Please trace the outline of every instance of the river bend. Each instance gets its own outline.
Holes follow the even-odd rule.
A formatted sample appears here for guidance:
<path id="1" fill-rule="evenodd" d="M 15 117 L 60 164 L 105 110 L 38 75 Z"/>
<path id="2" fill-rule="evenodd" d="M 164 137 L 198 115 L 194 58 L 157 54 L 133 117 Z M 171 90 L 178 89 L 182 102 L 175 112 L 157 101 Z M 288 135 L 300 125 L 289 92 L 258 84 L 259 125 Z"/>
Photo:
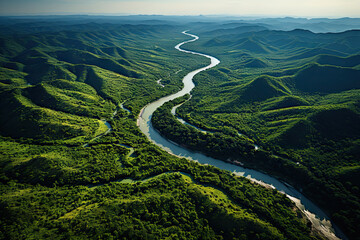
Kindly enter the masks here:
<path id="1" fill-rule="evenodd" d="M 181 46 L 188 43 L 193 42 L 199 39 L 199 37 L 184 31 L 182 33 L 193 38 L 193 39 L 182 42 L 176 45 L 175 49 L 185 53 L 203 56 L 211 60 L 211 63 L 207 66 L 193 71 L 187 74 L 183 79 L 184 86 L 179 92 L 166 96 L 145 106 L 141 111 L 137 120 L 137 124 L 142 132 L 147 136 L 149 140 L 171 154 L 181 157 L 185 157 L 191 160 L 196 161 L 202 164 L 207 164 L 215 166 L 221 169 L 230 171 L 237 175 L 246 177 L 260 184 L 272 187 L 285 194 L 296 203 L 297 207 L 308 217 L 313 224 L 313 226 L 323 233 L 328 239 L 339 239 L 337 235 L 343 239 L 347 239 L 345 236 L 337 226 L 331 224 L 327 215 L 319 208 L 307 198 L 298 191 L 287 184 L 285 184 L 277 179 L 266 174 L 252 169 L 248 169 L 206 156 L 198 152 L 193 152 L 174 143 L 161 136 L 153 127 L 151 123 L 151 118 L 154 111 L 165 103 L 189 93 L 195 86 L 192 80 L 195 75 L 201 72 L 216 66 L 221 62 L 217 58 L 204 54 L 182 49 Z"/>

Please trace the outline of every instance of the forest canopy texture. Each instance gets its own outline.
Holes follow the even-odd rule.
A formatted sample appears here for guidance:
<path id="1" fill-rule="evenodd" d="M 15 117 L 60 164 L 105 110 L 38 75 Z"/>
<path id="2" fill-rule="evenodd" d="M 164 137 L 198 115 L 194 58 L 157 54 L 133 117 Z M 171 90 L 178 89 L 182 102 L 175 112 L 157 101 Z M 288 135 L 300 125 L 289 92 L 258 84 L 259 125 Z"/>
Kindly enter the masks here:
<path id="1" fill-rule="evenodd" d="M 328 27 L 336 22 L 344 26 L 358 24 L 357 19 L 326 20 L 299 24 L 305 19 L 272 19 L 253 21 L 221 19 L 161 17 L 154 19 L 144 16 L 122 17 L 52 16 L 46 17 L 0 17 L 0 239 L 252 239 L 325 239 L 322 235 L 286 195 L 224 170 L 171 155 L 149 141 L 136 125 L 139 113 L 146 104 L 180 90 L 183 86 L 182 79 L 188 72 L 210 64 L 206 58 L 177 51 L 175 45 L 190 38 L 180 32 L 188 28 L 201 39 L 182 48 L 212 55 L 221 60 L 221 64 L 194 77 L 195 87 L 190 94 L 165 104 L 154 113 L 151 123 L 161 135 L 184 147 L 218 159 L 262 171 L 292 185 L 324 210 L 349 239 L 359 239 L 360 233 L 360 37 L 360 30 L 336 31 Z M 281 24 L 292 27 L 288 21 L 305 29 L 283 30 Z M 334 33 L 321 33 L 321 26 Z M 170 110 L 182 103 L 173 115 Z"/>

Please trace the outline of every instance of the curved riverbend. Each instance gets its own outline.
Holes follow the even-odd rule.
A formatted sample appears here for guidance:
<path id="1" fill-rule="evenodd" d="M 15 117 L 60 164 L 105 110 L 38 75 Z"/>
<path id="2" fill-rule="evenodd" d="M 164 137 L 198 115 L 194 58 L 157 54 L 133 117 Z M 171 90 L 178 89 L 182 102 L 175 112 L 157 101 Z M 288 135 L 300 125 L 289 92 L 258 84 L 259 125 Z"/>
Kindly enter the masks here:
<path id="1" fill-rule="evenodd" d="M 191 160 L 196 161 L 202 164 L 207 164 L 215 166 L 221 169 L 230 171 L 237 175 L 246 177 L 260 184 L 274 188 L 284 193 L 296 203 L 297 207 L 305 213 L 317 229 L 330 239 L 339 239 L 333 232 L 332 226 L 326 214 L 319 208 L 297 190 L 288 185 L 283 183 L 275 178 L 255 170 L 245 168 L 218 160 L 204 155 L 200 153 L 191 151 L 180 146 L 168 140 L 160 135 L 151 125 L 151 117 L 155 110 L 166 102 L 188 94 L 195 86 L 192 80 L 195 75 L 201 72 L 211 68 L 219 64 L 221 62 L 214 57 L 205 54 L 184 50 L 180 47 L 184 44 L 196 41 L 199 37 L 184 31 L 183 34 L 193 37 L 193 39 L 180 43 L 174 47 L 180 51 L 186 53 L 203 56 L 211 60 L 211 63 L 207 66 L 188 73 L 183 79 L 184 86 L 183 89 L 176 93 L 162 98 L 147 105 L 142 109 L 137 120 L 137 123 L 140 129 L 148 138 L 151 141 L 169 153 L 181 157 L 185 157 Z M 333 226 L 337 235 L 346 240 L 345 236 L 338 227 Z"/>

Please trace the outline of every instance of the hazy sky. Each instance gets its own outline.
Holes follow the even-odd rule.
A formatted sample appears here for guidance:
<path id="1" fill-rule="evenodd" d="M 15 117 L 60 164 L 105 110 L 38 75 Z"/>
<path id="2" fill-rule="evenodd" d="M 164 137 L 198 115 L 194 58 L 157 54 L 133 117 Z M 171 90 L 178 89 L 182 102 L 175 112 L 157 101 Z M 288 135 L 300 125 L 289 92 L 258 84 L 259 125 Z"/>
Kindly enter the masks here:
<path id="1" fill-rule="evenodd" d="M 0 0 L 0 15 L 26 14 L 67 13 L 74 14 L 79 13 L 102 14 L 155 14 L 178 15 L 220 14 L 243 15 L 264 15 L 318 17 L 360 17 L 360 0 Z"/>

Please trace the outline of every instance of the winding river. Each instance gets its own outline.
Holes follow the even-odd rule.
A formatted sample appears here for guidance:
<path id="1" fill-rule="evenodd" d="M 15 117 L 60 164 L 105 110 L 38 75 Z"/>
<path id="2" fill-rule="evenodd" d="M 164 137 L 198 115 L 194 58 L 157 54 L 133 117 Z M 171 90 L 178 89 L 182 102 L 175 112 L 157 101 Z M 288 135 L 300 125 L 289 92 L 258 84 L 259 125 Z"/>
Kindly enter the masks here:
<path id="1" fill-rule="evenodd" d="M 187 43 L 193 42 L 199 39 L 197 35 L 190 34 L 185 31 L 181 33 L 194 38 L 183 42 L 175 46 L 176 49 L 185 53 L 203 56 L 211 60 L 211 63 L 207 66 L 188 73 L 183 79 L 184 87 L 177 93 L 164 97 L 145 106 L 141 111 L 137 120 L 137 123 L 140 129 L 149 139 L 151 141 L 169 153 L 181 157 L 185 157 L 191 160 L 196 161 L 202 164 L 207 164 L 215 166 L 221 169 L 231 171 L 237 175 L 246 177 L 253 181 L 265 186 L 272 187 L 285 194 L 296 203 L 297 207 L 309 218 L 315 228 L 320 231 L 329 239 L 347 239 L 340 229 L 331 223 L 328 216 L 323 211 L 298 191 L 287 184 L 283 183 L 277 179 L 255 170 L 245 168 L 218 160 L 197 152 L 190 151 L 170 141 L 163 137 L 152 127 L 151 118 L 155 110 L 166 102 L 188 94 L 195 86 L 192 80 L 195 75 L 201 72 L 211 68 L 219 64 L 221 62 L 214 57 L 204 54 L 182 49 L 181 46 Z"/>

